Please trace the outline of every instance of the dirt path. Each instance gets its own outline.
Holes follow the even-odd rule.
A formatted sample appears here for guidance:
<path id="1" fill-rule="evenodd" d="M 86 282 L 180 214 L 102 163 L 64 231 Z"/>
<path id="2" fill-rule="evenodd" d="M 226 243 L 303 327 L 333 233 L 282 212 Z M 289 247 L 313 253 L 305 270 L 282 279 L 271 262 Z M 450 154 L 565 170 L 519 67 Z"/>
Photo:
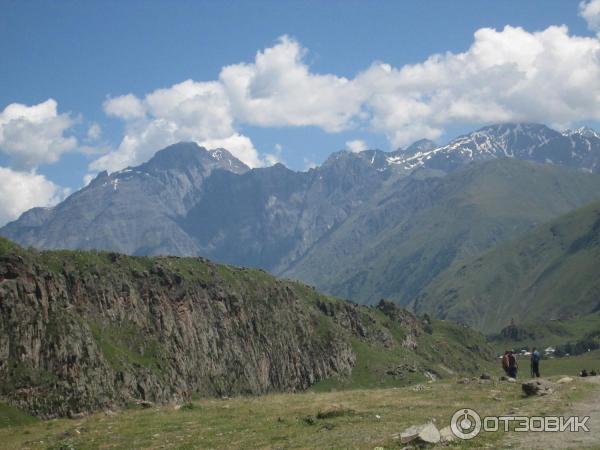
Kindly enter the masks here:
<path id="1" fill-rule="evenodd" d="M 593 391 L 583 400 L 576 403 L 565 411 L 562 415 L 569 416 L 590 417 L 587 425 L 590 431 L 588 432 L 557 432 L 535 433 L 522 433 L 512 439 L 512 448 L 531 449 L 554 449 L 558 450 L 575 449 L 600 449 L 600 377 L 588 377 L 585 381 L 596 385 Z"/>

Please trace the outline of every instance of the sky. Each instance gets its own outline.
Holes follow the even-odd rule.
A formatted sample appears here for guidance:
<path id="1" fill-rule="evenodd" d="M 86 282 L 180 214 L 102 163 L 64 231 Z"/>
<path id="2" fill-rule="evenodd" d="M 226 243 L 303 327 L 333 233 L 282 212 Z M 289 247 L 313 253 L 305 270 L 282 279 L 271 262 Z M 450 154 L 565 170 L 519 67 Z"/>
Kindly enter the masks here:
<path id="1" fill-rule="evenodd" d="M 524 121 L 545 123 L 558 129 L 583 125 L 599 126 L 600 102 L 600 0 L 415 1 L 233 1 L 34 1 L 0 0 L 0 226 L 33 206 L 52 206 L 80 188 L 102 170 L 115 171 L 147 161 L 158 150 L 176 141 L 195 141 L 209 148 L 224 147 L 253 168 L 281 162 L 297 171 L 322 163 L 333 151 L 375 148 L 391 151 L 424 137 L 443 143 L 456 136 L 490 123 Z"/>

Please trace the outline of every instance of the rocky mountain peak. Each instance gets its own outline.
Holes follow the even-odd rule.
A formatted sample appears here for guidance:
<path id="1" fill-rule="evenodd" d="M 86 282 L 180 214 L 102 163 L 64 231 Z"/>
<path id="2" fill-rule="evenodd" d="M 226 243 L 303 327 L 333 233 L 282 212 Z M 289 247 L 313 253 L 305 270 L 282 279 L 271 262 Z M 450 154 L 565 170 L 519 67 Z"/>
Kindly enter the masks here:
<path id="1" fill-rule="evenodd" d="M 586 138 L 600 139 L 600 133 L 593 129 L 589 127 L 581 127 L 574 130 L 568 129 L 562 132 L 563 135 L 567 137 L 580 136 Z"/>
<path id="2" fill-rule="evenodd" d="M 407 147 L 404 151 L 406 153 L 415 153 L 419 151 L 425 151 L 432 150 L 438 146 L 434 141 L 427 139 L 421 139 L 416 141 Z"/>
<path id="3" fill-rule="evenodd" d="M 192 167 L 201 167 L 209 171 L 216 168 L 227 170 L 236 173 L 244 173 L 250 168 L 226 150 L 221 148 L 212 150 L 208 150 L 194 142 L 181 142 L 169 146 L 157 152 L 149 161 L 134 169 L 138 169 L 145 172 L 162 172 L 172 170 L 186 170 Z"/>

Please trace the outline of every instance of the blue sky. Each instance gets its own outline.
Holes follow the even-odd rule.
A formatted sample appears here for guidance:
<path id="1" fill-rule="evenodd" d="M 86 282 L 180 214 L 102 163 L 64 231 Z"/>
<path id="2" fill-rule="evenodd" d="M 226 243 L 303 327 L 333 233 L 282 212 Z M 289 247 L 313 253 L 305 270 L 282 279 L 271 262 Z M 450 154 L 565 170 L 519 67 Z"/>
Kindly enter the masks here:
<path id="1" fill-rule="evenodd" d="M 52 131 L 36 129 L 42 137 L 29 142 L 18 133 L 0 142 L 0 167 L 8 174 L 35 174 L 54 186 L 53 196 L 40 195 L 39 204 L 48 204 L 64 194 L 63 188 L 76 189 L 82 186 L 85 175 L 91 176 L 103 167 L 112 170 L 150 157 L 155 147 L 181 136 L 205 142 L 232 142 L 228 136 L 235 136 L 239 154 L 258 165 L 278 160 L 295 169 L 304 169 L 312 163 L 321 163 L 331 152 L 348 147 L 347 143 L 388 150 L 425 136 L 442 141 L 498 118 L 542 120 L 550 124 L 596 123 L 598 117 L 590 105 L 558 105 L 559 100 L 534 108 L 513 99 L 488 99 L 480 104 L 464 94 L 466 88 L 446 79 L 443 93 L 421 81 L 418 87 L 399 71 L 406 65 L 419 65 L 435 54 L 468 52 L 475 40 L 474 33 L 483 28 L 496 29 L 499 35 L 480 35 L 482 52 L 472 51 L 478 61 L 504 57 L 491 48 L 499 38 L 509 47 L 526 48 L 530 33 L 565 24 L 569 31 L 533 38 L 548 45 L 578 36 L 589 38 L 588 48 L 596 49 L 592 10 L 585 21 L 579 13 L 579 1 L 556 0 L 530 1 L 245 1 L 3 1 L 0 5 L 0 112 L 14 102 L 30 108 L 53 99 L 57 105 L 44 104 Z M 208 90 L 212 102 L 227 101 L 229 106 L 219 115 L 207 118 L 211 109 L 195 103 L 194 109 L 166 110 L 175 86 L 189 79 L 199 84 L 186 87 L 186 93 Z M 437 68 L 423 68 L 416 77 L 431 77 L 434 84 L 437 71 L 463 73 L 472 65 L 459 59 L 438 61 Z M 232 86 L 248 76 L 254 89 L 259 84 L 265 103 L 233 98 Z M 258 75 L 233 74 L 226 83 L 220 77 L 223 67 L 240 64 L 253 65 Z M 144 111 L 133 117 L 127 104 L 114 102 L 111 115 L 106 102 L 130 93 L 136 104 L 143 104 Z M 300 76 L 305 68 L 307 81 L 295 96 L 280 93 L 281 89 L 295 90 L 294 80 L 281 79 L 297 70 Z M 316 104 L 306 108 L 301 99 L 322 88 L 324 112 Z M 265 63 L 265 74 L 259 74 L 257 54 L 271 48 L 280 53 Z M 227 125 L 215 134 L 188 124 L 197 118 L 209 127 L 223 119 Z M 147 96 L 158 89 L 171 89 L 153 106 Z M 152 141 L 156 126 L 167 121 L 171 128 Z M 58 128 L 60 136 L 47 145 L 40 141 Z M 501 32 L 506 25 L 524 28 L 524 34 Z M 33 190 L 22 208 L 34 204 L 37 191 Z M 0 180 L 0 196 L 17 188 L 1 187 L 9 182 Z M 26 158 L 17 152 L 39 144 Z M 5 125 L 21 113 L 5 113 Z M 124 135 L 137 143 L 124 148 Z M 368 70 L 376 63 L 386 63 L 382 70 Z M 497 76 L 499 80 L 515 76 L 510 71 Z M 465 77 L 464 83 L 477 86 L 478 80 Z M 93 123 L 100 132 L 86 136 Z M 541 97 L 530 89 L 523 96 Z M 280 113 L 271 113 L 268 108 L 281 107 Z M 551 111 L 545 121 L 544 109 Z"/>

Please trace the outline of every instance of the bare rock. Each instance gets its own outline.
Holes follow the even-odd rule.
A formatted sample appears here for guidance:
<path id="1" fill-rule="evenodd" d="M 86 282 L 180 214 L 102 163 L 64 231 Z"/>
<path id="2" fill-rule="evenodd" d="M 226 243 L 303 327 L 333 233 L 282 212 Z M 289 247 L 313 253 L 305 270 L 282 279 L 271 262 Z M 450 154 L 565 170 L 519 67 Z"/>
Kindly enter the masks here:
<path id="1" fill-rule="evenodd" d="M 563 377 L 556 382 L 559 384 L 566 384 L 570 383 L 574 381 L 574 379 L 570 377 Z"/>
<path id="2" fill-rule="evenodd" d="M 420 444 L 436 444 L 440 442 L 441 438 L 440 432 L 432 422 L 425 424 L 417 425 L 410 427 L 400 434 L 400 440 L 402 444 L 410 443 L 419 445 Z"/>
<path id="3" fill-rule="evenodd" d="M 550 394 L 554 391 L 553 384 L 545 380 L 533 380 L 522 384 L 522 389 L 526 396 L 532 396 L 539 395 L 541 396 Z"/>
<path id="4" fill-rule="evenodd" d="M 452 427 L 448 426 L 443 428 L 440 431 L 440 442 L 445 443 L 452 442 L 455 438 L 454 434 L 452 433 L 451 428 Z"/>

